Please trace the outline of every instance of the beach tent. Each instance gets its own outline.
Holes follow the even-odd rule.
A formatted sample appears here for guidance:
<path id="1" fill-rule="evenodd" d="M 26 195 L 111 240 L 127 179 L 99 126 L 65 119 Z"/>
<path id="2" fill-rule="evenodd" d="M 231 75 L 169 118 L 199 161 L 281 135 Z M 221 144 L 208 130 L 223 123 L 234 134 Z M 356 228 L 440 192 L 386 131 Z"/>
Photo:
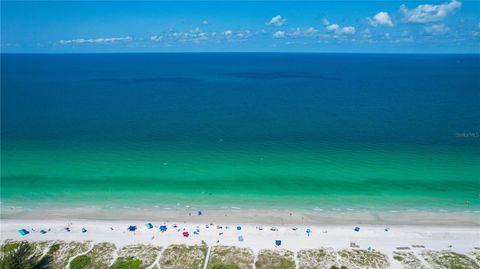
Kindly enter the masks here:
<path id="1" fill-rule="evenodd" d="M 243 236 L 239 236 L 238 239 L 238 241 L 243 242 L 244 240 Z"/>
<path id="2" fill-rule="evenodd" d="M 357 226 L 353 229 L 357 232 L 361 231 L 360 230 L 360 227 Z"/>
<path id="3" fill-rule="evenodd" d="M 148 223 L 144 225 L 149 229 L 152 229 L 153 227 L 152 223 Z"/>
<path id="4" fill-rule="evenodd" d="M 24 236 L 30 233 L 30 232 L 25 229 L 21 229 L 18 231 L 20 234 L 20 235 Z"/>
<path id="5" fill-rule="evenodd" d="M 185 237 L 189 237 L 189 232 L 184 232 L 181 234 Z"/>
<path id="6" fill-rule="evenodd" d="M 86 228 L 82 228 L 82 233 L 86 233 L 87 231 L 87 229 Z"/>
<path id="7" fill-rule="evenodd" d="M 165 225 L 161 225 L 159 229 L 161 229 L 159 230 L 163 232 L 167 231 L 167 226 Z"/>
<path id="8" fill-rule="evenodd" d="M 242 229 L 241 226 L 237 226 L 237 230 L 241 230 Z"/>
<path id="9" fill-rule="evenodd" d="M 138 227 L 132 225 L 128 227 L 128 230 L 134 232 L 137 228 Z"/>
<path id="10" fill-rule="evenodd" d="M 275 244 L 276 246 L 280 246 L 282 243 L 282 241 L 280 240 L 275 240 Z"/>

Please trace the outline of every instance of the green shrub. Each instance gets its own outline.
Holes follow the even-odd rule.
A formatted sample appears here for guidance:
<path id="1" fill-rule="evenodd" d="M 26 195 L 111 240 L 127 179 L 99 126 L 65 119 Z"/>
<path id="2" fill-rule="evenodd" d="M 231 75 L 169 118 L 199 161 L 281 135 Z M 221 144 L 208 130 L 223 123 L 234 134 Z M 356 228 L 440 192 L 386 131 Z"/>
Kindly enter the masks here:
<path id="1" fill-rule="evenodd" d="M 76 257 L 71 261 L 70 265 L 70 269 L 83 269 L 88 267 L 91 263 L 91 259 L 89 256 L 83 255 L 81 255 Z"/>
<path id="2" fill-rule="evenodd" d="M 111 269 L 140 269 L 142 261 L 134 258 L 132 257 L 127 258 L 119 257 L 110 268 Z"/>
<path id="3" fill-rule="evenodd" d="M 52 245 L 49 250 L 49 253 L 53 254 L 53 253 L 57 252 L 60 248 L 60 244 L 56 243 Z"/>

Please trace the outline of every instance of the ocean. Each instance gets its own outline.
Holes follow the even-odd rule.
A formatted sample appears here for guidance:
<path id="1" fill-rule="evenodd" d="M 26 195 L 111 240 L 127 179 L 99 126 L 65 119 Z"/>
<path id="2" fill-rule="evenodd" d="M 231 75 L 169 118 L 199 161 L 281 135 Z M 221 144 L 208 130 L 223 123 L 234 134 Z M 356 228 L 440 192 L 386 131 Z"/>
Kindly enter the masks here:
<path id="1" fill-rule="evenodd" d="M 378 211 L 413 210 L 459 212 L 480 210 L 480 55 L 406 55 L 283 53 L 169 53 L 163 54 L 1 54 L 1 208 L 26 208 L 39 211 L 45 208 L 136 208 L 273 209 L 333 211 L 338 210 Z"/>

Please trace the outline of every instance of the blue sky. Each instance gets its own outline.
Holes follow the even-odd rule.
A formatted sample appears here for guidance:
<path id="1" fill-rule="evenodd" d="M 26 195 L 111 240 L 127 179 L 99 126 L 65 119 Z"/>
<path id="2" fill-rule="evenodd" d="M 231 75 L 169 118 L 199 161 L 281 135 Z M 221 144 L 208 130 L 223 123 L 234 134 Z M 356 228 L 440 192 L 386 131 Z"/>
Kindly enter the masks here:
<path id="1" fill-rule="evenodd" d="M 433 1 L 386 1 L 309 1 L 305 2 L 271 1 L 256 2 L 252 1 L 166 1 L 146 2 L 110 1 L 106 2 L 94 1 L 43 1 L 1 1 L 1 52 L 36 52 L 59 53 L 108 52 L 264 52 L 357 52 L 380 53 L 480 53 L 480 1 L 461 1 L 455 0 Z"/>

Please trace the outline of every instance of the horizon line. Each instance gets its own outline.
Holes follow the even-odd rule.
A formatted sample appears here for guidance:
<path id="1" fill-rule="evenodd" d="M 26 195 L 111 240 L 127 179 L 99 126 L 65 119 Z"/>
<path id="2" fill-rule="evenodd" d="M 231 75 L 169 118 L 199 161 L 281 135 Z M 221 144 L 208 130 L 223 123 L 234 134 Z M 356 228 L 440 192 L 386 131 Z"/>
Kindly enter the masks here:
<path id="1" fill-rule="evenodd" d="M 96 54 L 356 54 L 379 55 L 480 55 L 480 52 L 432 52 L 433 53 L 425 52 L 322 52 L 308 51 L 304 52 L 296 51 L 264 51 L 266 52 L 258 51 L 213 51 L 209 52 L 195 51 L 180 51 L 176 52 L 0 52 L 0 55 L 55 55 Z"/>

